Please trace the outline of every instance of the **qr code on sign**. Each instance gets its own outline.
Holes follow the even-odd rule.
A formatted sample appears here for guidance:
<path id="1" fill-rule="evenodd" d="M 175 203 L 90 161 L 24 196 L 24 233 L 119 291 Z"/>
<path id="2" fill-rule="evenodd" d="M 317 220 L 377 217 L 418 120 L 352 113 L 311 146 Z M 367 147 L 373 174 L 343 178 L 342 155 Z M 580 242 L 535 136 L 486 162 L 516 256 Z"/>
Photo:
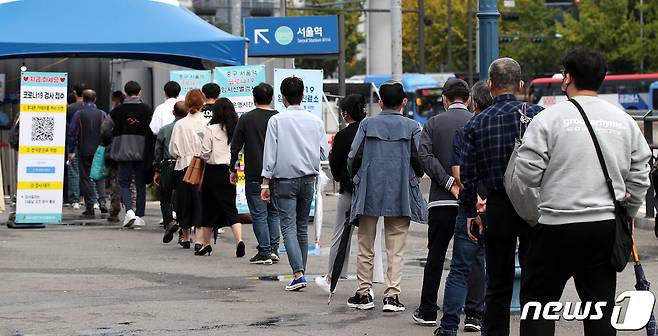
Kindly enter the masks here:
<path id="1" fill-rule="evenodd" d="M 54 141 L 54 117 L 33 117 L 32 122 L 31 135 L 32 141 Z"/>

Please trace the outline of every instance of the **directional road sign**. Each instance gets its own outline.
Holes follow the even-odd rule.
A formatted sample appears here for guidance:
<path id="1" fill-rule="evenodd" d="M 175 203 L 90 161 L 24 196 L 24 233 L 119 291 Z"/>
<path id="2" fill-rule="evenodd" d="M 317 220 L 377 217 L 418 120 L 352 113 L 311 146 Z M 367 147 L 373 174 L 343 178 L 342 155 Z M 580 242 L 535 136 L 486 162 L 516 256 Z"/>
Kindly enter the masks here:
<path id="1" fill-rule="evenodd" d="M 245 18 L 244 27 L 245 37 L 250 40 L 248 54 L 250 56 L 283 56 L 316 55 L 337 54 L 339 50 L 338 16 L 288 16 L 287 17 Z"/>

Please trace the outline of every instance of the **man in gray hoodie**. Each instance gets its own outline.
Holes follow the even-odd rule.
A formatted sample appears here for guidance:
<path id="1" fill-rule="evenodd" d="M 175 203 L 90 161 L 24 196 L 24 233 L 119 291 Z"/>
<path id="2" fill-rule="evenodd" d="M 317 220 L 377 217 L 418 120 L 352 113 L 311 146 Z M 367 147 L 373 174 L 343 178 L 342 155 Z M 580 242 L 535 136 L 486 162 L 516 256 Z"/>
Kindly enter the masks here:
<path id="1" fill-rule="evenodd" d="M 549 302 L 559 301 L 567 281 L 573 277 L 576 289 L 582 302 L 606 302 L 601 319 L 584 319 L 585 336 L 604 336 L 617 334 L 609 321 L 615 303 L 616 273 L 610 264 L 612 243 L 615 238 L 615 215 L 612 197 L 608 191 L 602 169 L 596 153 L 594 144 L 582 117 L 574 104 L 568 101 L 550 107 L 534 118 L 526 131 L 516 164 L 517 177 L 523 184 L 540 190 L 539 223 L 533 230 L 521 290 L 521 300 L 523 305 L 529 302 L 539 302 L 542 306 Z M 603 82 L 607 69 L 606 60 L 600 52 L 580 47 L 568 53 L 562 61 L 564 67 L 562 87 L 570 98 L 579 103 L 590 120 L 599 143 L 614 187 L 616 200 L 626 201 L 630 217 L 637 214 L 649 185 L 649 161 L 651 152 L 636 122 L 624 111 L 598 97 L 597 92 Z M 530 309 L 527 319 L 521 320 L 521 336 L 555 335 L 554 321 L 532 318 L 536 313 Z"/>

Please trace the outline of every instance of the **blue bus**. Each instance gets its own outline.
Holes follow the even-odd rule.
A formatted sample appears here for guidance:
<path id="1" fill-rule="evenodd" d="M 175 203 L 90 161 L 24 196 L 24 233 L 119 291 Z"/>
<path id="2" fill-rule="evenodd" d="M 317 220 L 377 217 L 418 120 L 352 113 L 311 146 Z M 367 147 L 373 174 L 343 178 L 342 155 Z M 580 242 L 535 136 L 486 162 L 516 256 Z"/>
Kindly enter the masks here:
<path id="1" fill-rule="evenodd" d="M 414 119 L 422 125 L 426 123 L 427 119 L 443 111 L 444 111 L 442 100 L 442 85 L 428 75 L 413 73 L 404 73 L 402 79 L 402 84 L 407 95 L 408 103 L 405 109 L 404 114 L 408 117 Z M 351 77 L 350 80 L 362 81 L 365 83 L 371 83 L 377 88 L 386 81 L 392 79 L 391 75 L 364 75 Z"/>

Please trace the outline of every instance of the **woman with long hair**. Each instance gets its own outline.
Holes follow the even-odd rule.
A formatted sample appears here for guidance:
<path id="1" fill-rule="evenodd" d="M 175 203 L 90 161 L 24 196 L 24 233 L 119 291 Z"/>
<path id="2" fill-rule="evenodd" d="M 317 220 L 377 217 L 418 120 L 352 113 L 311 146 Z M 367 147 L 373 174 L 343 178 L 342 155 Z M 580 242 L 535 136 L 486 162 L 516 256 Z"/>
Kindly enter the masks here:
<path id="1" fill-rule="evenodd" d="M 236 186 L 231 182 L 229 165 L 231 156 L 230 151 L 230 142 L 238 121 L 238 116 L 232 102 L 226 98 L 221 98 L 215 102 L 212 112 L 212 117 L 205 129 L 201 150 L 201 158 L 206 161 L 205 173 L 202 188 L 203 220 L 200 228 L 197 228 L 197 241 L 203 245 L 195 254 L 200 255 L 210 254 L 212 250 L 210 243 L 214 229 L 230 226 L 234 236 L 236 245 L 236 254 L 238 258 L 245 256 L 245 245 L 242 239 L 242 229 L 236 206 Z"/>
<path id="2" fill-rule="evenodd" d="M 334 180 L 338 182 L 340 186 L 336 214 L 336 221 L 332 236 L 330 252 L 328 272 L 325 276 L 316 278 L 315 281 L 322 289 L 328 292 L 333 266 L 337 255 L 342 234 L 345 227 L 344 222 L 346 218 L 346 214 L 350 209 L 352 197 L 352 181 L 348 173 L 347 164 L 347 157 L 352 143 L 356 135 L 360 123 L 366 116 L 365 108 L 366 104 L 363 96 L 356 94 L 351 94 L 342 99 L 339 105 L 342 117 L 348 125 L 336 134 L 333 141 L 332 149 L 329 155 L 329 159 L 330 167 Z M 348 262 L 350 258 L 345 258 L 341 274 L 343 277 L 347 276 Z M 347 248 L 346 255 L 349 256 L 350 243 Z"/>
<path id="3" fill-rule="evenodd" d="M 187 93 L 185 100 L 185 104 L 189 111 L 188 115 L 177 122 L 173 129 L 169 149 L 172 158 L 176 159 L 176 164 L 174 168 L 174 175 L 177 181 L 176 192 L 176 212 L 178 221 L 180 228 L 179 244 L 185 249 L 189 249 L 191 245 L 190 240 L 190 227 L 200 227 L 202 218 L 202 207 L 201 194 L 196 186 L 183 182 L 183 177 L 194 156 L 198 155 L 201 148 L 202 139 L 207 122 L 207 120 L 200 111 L 204 104 L 205 97 L 201 91 L 197 89 L 193 89 Z"/>

